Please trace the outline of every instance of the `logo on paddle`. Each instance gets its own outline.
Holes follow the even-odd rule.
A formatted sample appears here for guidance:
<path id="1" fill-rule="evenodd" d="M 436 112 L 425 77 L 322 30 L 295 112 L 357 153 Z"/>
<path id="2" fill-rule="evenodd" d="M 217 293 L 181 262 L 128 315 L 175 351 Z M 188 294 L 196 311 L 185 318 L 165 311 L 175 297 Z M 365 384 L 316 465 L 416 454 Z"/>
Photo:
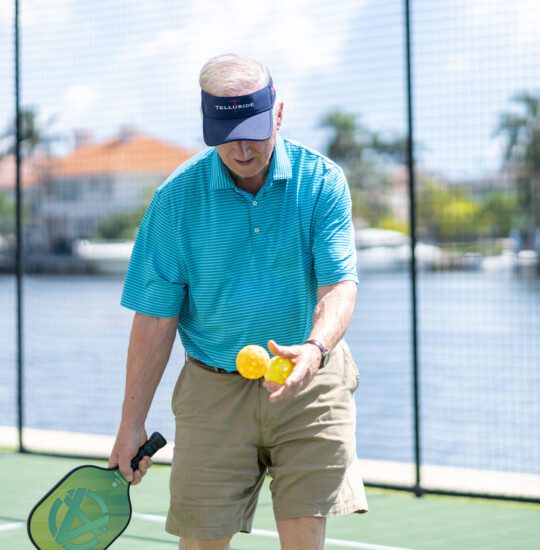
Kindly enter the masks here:
<path id="1" fill-rule="evenodd" d="M 62 500 L 58 497 L 53 504 L 49 514 L 49 528 L 50 532 L 60 546 L 67 550 L 90 550 L 99 544 L 99 537 L 107 531 L 110 519 L 109 511 L 105 502 L 97 493 L 85 488 L 70 489 Z"/>

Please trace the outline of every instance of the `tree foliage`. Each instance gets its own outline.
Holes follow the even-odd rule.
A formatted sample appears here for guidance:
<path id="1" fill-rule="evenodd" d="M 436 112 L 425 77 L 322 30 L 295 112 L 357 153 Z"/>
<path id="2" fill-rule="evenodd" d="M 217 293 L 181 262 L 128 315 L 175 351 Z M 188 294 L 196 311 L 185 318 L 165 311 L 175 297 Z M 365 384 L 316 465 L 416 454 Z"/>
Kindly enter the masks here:
<path id="1" fill-rule="evenodd" d="M 0 191 L 0 235 L 5 235 L 14 232 L 15 216 L 15 206 L 12 201 L 9 200 L 6 194 Z"/>
<path id="2" fill-rule="evenodd" d="M 138 209 L 133 211 L 116 213 L 100 221 L 97 226 L 97 234 L 98 238 L 113 240 L 134 240 L 138 227 L 144 214 L 145 209 Z"/>
<path id="3" fill-rule="evenodd" d="M 486 197 L 481 203 L 478 210 L 478 221 L 482 235 L 488 237 L 507 237 L 515 226 L 516 222 L 518 207 L 518 202 L 516 194 L 509 195 L 498 192 L 493 192 Z"/>
<path id="4" fill-rule="evenodd" d="M 321 126 L 331 131 L 330 137 L 326 150 L 326 154 L 343 168 L 350 186 L 353 203 L 353 216 L 362 218 L 370 225 L 375 225 L 381 217 L 387 217 L 389 211 L 384 194 L 390 184 L 386 164 L 390 162 L 403 162 L 405 147 L 403 138 L 384 138 L 364 125 L 356 114 L 348 113 L 339 110 L 335 110 L 328 113 L 321 121 Z"/>
<path id="5" fill-rule="evenodd" d="M 424 178 L 420 180 L 416 203 L 418 230 L 418 236 L 423 239 L 442 243 L 461 242 L 469 242 L 482 238 L 498 238 L 507 237 L 512 229 L 515 216 L 516 199 L 514 195 L 507 195 L 496 192 L 491 193 L 481 200 L 476 200 L 472 198 L 470 191 L 462 188 L 449 189 L 448 187 L 428 179 Z"/>
<path id="6" fill-rule="evenodd" d="M 518 207 L 523 221 L 522 228 L 527 234 L 528 246 L 540 248 L 540 243 L 534 243 L 536 230 L 540 224 L 540 97 L 526 92 L 513 97 L 514 110 L 505 112 L 501 114 L 496 132 L 497 135 L 503 135 L 505 142 L 504 160 L 506 165 L 515 170 L 517 174 L 518 202 Z"/>
<path id="7" fill-rule="evenodd" d="M 136 236 L 137 231 L 148 206 L 152 199 L 155 190 L 152 186 L 148 186 L 143 193 L 143 206 L 137 208 L 130 211 L 116 213 L 104 219 L 97 224 L 97 237 L 102 239 L 117 240 L 133 240 Z"/>
<path id="8" fill-rule="evenodd" d="M 356 114 L 348 113 L 338 110 L 330 111 L 323 119 L 320 126 L 331 130 L 332 134 L 327 147 L 327 155 L 338 163 L 345 165 L 349 169 L 370 159 L 376 159 L 403 163 L 405 154 L 405 138 L 399 137 L 383 138 L 380 133 L 375 132 L 362 123 Z"/>
<path id="9" fill-rule="evenodd" d="M 59 134 L 53 133 L 52 129 L 56 121 L 56 116 L 49 117 L 44 123 L 40 122 L 37 110 L 33 107 L 23 107 L 20 112 L 20 121 L 21 133 L 20 148 L 22 159 L 30 158 L 35 152 L 40 151 L 44 152 L 47 156 L 51 156 L 51 149 L 54 143 L 62 141 L 63 137 Z M 14 155 L 16 151 L 16 120 L 11 121 L 0 135 L 0 159 L 5 156 L 10 155 Z"/>
<path id="10" fill-rule="evenodd" d="M 501 114 L 497 133 L 506 137 L 506 146 L 504 156 L 506 164 L 517 174 L 516 193 L 502 193 L 494 191 L 481 198 L 474 198 L 470 189 L 451 185 L 444 185 L 425 177 L 419 177 L 416 201 L 419 238 L 443 243 L 458 242 L 469 242 L 476 239 L 507 237 L 520 221 L 522 226 L 527 228 L 530 243 L 534 243 L 534 234 L 540 223 L 540 97 L 524 93 L 512 98 L 517 108 L 512 111 Z M 326 153 L 344 168 L 350 185 L 353 204 L 353 216 L 362 218 L 368 225 L 396 229 L 407 232 L 407 224 L 392 218 L 388 202 L 389 181 L 387 168 L 389 163 L 405 163 L 406 141 L 403 137 L 384 138 L 364 125 L 356 114 L 336 110 L 326 114 L 320 125 L 331 131 Z"/>

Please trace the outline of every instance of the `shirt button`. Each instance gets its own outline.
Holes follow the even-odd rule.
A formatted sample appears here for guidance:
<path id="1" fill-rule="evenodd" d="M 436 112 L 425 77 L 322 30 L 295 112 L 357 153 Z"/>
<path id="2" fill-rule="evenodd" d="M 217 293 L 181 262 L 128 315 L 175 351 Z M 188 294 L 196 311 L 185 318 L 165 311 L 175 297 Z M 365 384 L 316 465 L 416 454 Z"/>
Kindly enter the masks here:
<path id="1" fill-rule="evenodd" d="M 258 203 L 255 199 L 252 203 L 253 206 L 257 206 L 258 204 Z"/>
<path id="2" fill-rule="evenodd" d="M 257 227 L 258 228 L 254 228 L 254 232 L 257 233 L 259 233 L 260 229 Z"/>

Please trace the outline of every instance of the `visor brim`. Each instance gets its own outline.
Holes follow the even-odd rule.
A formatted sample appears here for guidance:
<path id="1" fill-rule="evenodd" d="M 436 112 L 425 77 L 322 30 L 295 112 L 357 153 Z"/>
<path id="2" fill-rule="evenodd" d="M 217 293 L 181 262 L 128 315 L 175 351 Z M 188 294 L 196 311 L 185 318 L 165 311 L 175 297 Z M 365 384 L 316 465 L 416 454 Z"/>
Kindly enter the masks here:
<path id="1" fill-rule="evenodd" d="M 249 117 L 241 118 L 219 119 L 207 117 L 203 115 L 203 135 L 205 143 L 209 146 L 217 146 L 228 142 L 244 140 L 260 141 L 264 141 L 270 138 L 273 132 L 273 109 L 268 110 Z"/>

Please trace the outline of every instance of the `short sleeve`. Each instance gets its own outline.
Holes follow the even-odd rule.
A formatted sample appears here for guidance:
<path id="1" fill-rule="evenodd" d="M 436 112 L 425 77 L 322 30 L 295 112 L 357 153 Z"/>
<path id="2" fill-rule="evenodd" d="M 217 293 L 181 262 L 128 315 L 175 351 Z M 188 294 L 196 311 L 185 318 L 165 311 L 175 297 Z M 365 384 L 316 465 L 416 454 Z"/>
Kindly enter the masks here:
<path id="1" fill-rule="evenodd" d="M 125 307 L 147 315 L 162 317 L 173 317 L 179 314 L 187 285 L 178 237 L 175 232 L 170 220 L 170 215 L 158 190 L 146 212 L 139 229 L 133 250 L 125 280 L 121 303 Z"/>
<path id="2" fill-rule="evenodd" d="M 356 261 L 356 251 L 352 218 L 352 205 L 349 188 L 344 174 L 341 169 L 337 169 L 326 177 L 315 207 L 313 227 L 313 251 L 315 272 L 318 286 L 325 286 L 347 280 L 358 282 Z"/>

